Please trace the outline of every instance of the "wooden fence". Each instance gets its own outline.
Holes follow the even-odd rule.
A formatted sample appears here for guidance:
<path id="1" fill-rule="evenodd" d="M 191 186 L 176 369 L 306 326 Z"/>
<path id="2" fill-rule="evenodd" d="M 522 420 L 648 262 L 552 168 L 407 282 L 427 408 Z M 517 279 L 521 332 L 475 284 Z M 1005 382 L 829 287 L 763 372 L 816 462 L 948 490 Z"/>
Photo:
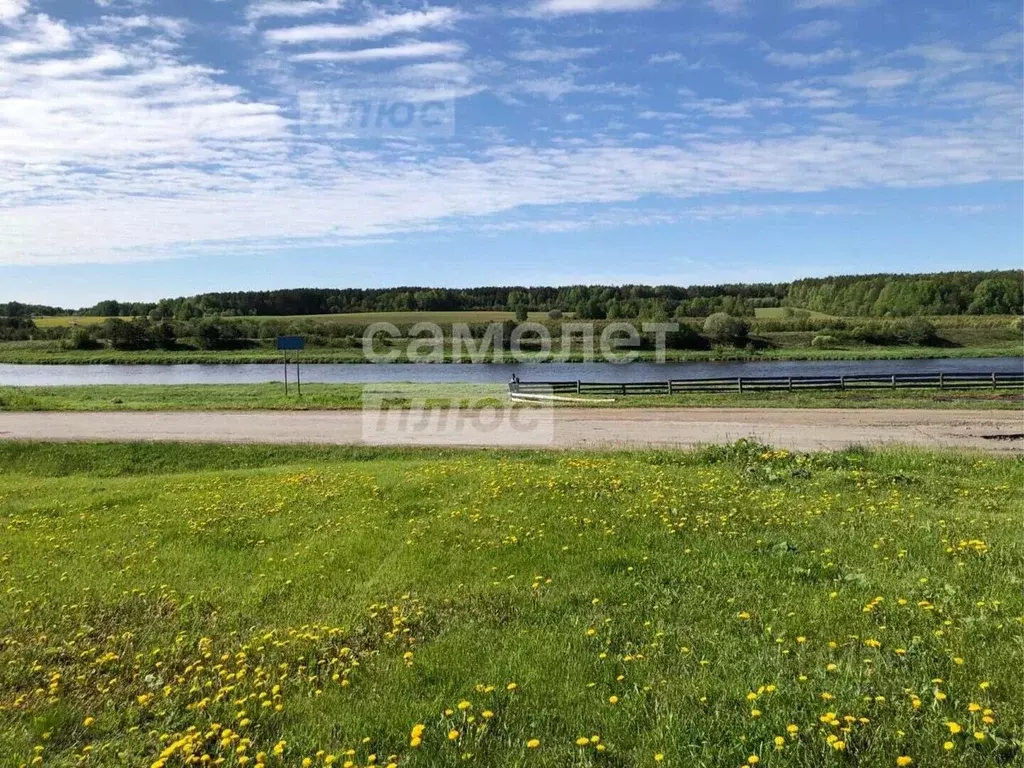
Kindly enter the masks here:
<path id="1" fill-rule="evenodd" d="M 838 390 L 921 388 L 950 389 L 986 389 L 1019 388 L 1024 386 L 1024 371 L 1017 373 L 959 373 L 815 376 L 771 377 L 731 377 L 658 381 L 613 383 L 572 381 L 517 381 L 509 384 L 510 393 L 532 394 L 669 395 L 691 393 L 736 393 L 767 391 Z"/>

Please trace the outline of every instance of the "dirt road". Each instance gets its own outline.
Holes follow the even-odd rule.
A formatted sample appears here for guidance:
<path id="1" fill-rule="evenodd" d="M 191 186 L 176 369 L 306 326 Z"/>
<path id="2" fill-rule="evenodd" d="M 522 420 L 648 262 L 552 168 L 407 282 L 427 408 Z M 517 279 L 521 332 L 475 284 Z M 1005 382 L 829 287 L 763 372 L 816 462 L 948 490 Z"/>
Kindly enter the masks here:
<path id="1" fill-rule="evenodd" d="M 356 411 L 314 412 L 137 412 L 80 413 L 68 412 L 0 413 L 0 438 L 69 441 L 95 440 L 178 441 L 242 443 L 289 443 L 586 448 L 658 446 L 680 447 L 729 442 L 745 437 L 796 450 L 831 450 L 853 445 L 903 444 L 930 447 L 970 448 L 998 452 L 1024 452 L 1024 416 L 1021 412 L 900 410 L 720 409 L 578 409 L 560 408 L 454 414 L 441 412 L 414 414 L 399 412 L 371 415 Z"/>

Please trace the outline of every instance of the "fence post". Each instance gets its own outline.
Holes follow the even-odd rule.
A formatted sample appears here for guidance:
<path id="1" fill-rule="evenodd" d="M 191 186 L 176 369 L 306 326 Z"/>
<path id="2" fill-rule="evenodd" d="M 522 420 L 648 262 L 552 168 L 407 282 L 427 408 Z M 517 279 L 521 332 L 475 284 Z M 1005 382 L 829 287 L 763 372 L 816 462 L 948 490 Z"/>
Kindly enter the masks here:
<path id="1" fill-rule="evenodd" d="M 939 386 L 940 390 L 945 388 L 944 387 L 944 374 L 940 372 L 939 377 Z"/>
<path id="2" fill-rule="evenodd" d="M 840 377 L 841 388 L 844 392 L 846 389 L 845 376 Z"/>
<path id="3" fill-rule="evenodd" d="M 738 392 L 742 394 L 743 392 L 743 382 L 742 377 L 738 377 L 737 380 Z"/>
<path id="4" fill-rule="evenodd" d="M 997 375 L 994 371 L 991 376 L 992 380 L 992 385 L 993 389 L 997 389 Z"/>
<path id="5" fill-rule="evenodd" d="M 788 390 L 791 391 L 793 390 L 793 378 L 789 376 L 788 381 Z"/>
<path id="6" fill-rule="evenodd" d="M 581 381 L 577 380 L 575 384 L 575 392 L 577 395 L 581 394 Z"/>
<path id="7" fill-rule="evenodd" d="M 668 380 L 667 385 L 668 393 L 670 396 L 674 395 L 674 389 L 672 380 Z"/>
<path id="8" fill-rule="evenodd" d="M 893 374 L 891 378 L 892 384 L 892 388 L 895 389 L 896 387 L 896 374 Z"/>

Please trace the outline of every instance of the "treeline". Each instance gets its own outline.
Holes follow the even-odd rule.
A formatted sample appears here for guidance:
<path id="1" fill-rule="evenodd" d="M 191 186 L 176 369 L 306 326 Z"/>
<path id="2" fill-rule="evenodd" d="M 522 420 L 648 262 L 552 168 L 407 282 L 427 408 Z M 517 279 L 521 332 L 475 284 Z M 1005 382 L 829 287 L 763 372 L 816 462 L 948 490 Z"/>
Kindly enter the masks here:
<path id="1" fill-rule="evenodd" d="M 805 279 L 790 283 L 732 284 L 709 286 L 648 286 L 488 287 L 465 289 L 414 288 L 364 289 L 292 289 L 271 291 L 212 293 L 164 300 L 154 303 L 127 303 L 111 300 L 78 310 L 75 314 L 120 317 L 147 317 L 154 321 L 188 321 L 206 317 L 295 316 L 366 313 L 466 311 L 561 312 L 583 319 L 641 319 L 704 318 L 719 312 L 750 318 L 758 308 L 777 307 L 801 308 L 831 315 L 887 318 L 920 315 L 999 315 L 1024 313 L 1024 271 L 958 272 L 927 275 L 878 275 Z M 13 303 L 0 306 L 0 316 L 69 315 L 70 310 Z"/>
<path id="2" fill-rule="evenodd" d="M 1004 271 L 1000 272 L 961 272 L 930 275 L 879 275 L 798 280 L 789 286 L 783 305 L 842 316 L 904 317 L 915 315 L 949 315 L 1022 314 L 1024 303 L 1024 271 Z"/>
<path id="3" fill-rule="evenodd" d="M 492 311 L 561 311 L 585 319 L 615 319 L 640 318 L 656 320 L 674 317 L 706 317 L 716 312 L 753 316 L 756 307 L 778 307 L 785 294 L 785 285 L 729 285 L 686 288 L 669 286 L 574 286 L 561 288 L 491 287 L 467 289 L 402 288 L 386 289 L 297 289 L 257 292 L 217 293 L 160 301 L 145 313 L 152 319 L 186 320 L 206 316 L 293 316 L 362 313 Z M 100 314 L 112 308 L 108 301 L 82 312 Z"/>
<path id="4" fill-rule="evenodd" d="M 75 314 L 75 311 L 58 307 L 42 305 L 25 304 L 15 301 L 5 303 L 0 303 L 0 317 L 21 317 L 44 316 L 66 316 Z"/>
<path id="5" fill-rule="evenodd" d="M 65 349 L 84 350 L 112 349 L 126 351 L 155 350 L 208 350 L 273 349 L 278 335 L 302 335 L 311 349 L 361 349 L 367 324 L 308 318 L 257 320 L 249 318 L 209 317 L 185 321 L 109 318 L 98 324 L 37 327 L 30 318 L 0 318 L 0 341 L 54 341 Z M 770 334 L 792 330 L 815 333 L 813 346 L 863 345 L 886 346 L 928 346 L 945 345 L 933 324 L 923 318 L 855 319 L 822 320 L 803 317 L 755 321 L 718 313 L 707 318 L 682 321 L 677 331 L 667 334 L 667 348 L 683 350 L 707 350 L 718 344 L 757 350 L 777 345 Z M 577 322 L 550 318 L 542 322 L 553 339 L 561 339 L 564 331 L 579 334 Z M 471 338 L 483 341 L 493 330 L 491 323 L 468 323 Z M 407 323 L 397 326 L 406 340 L 417 334 L 416 324 Z M 519 322 L 506 320 L 501 337 L 508 342 Z M 601 320 L 593 323 L 594 333 L 599 336 L 614 320 Z M 642 333 L 643 345 L 653 344 L 653 331 Z M 451 324 L 441 326 L 446 339 L 451 339 Z M 1021 331 L 1019 319 L 1011 324 L 1014 334 Z"/>

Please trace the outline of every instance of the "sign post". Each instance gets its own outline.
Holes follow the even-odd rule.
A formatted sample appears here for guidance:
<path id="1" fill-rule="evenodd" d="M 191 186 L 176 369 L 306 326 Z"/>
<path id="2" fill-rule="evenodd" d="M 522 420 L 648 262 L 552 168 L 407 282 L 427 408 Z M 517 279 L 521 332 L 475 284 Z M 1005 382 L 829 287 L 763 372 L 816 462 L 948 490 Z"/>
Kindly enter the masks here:
<path id="1" fill-rule="evenodd" d="M 277 339 L 277 350 L 284 352 L 284 372 L 285 394 L 288 395 L 288 351 L 300 352 L 304 350 L 305 344 L 304 338 L 300 336 L 279 336 Z M 301 385 L 300 366 L 298 355 L 296 355 L 296 379 L 299 397 L 301 397 Z"/>

